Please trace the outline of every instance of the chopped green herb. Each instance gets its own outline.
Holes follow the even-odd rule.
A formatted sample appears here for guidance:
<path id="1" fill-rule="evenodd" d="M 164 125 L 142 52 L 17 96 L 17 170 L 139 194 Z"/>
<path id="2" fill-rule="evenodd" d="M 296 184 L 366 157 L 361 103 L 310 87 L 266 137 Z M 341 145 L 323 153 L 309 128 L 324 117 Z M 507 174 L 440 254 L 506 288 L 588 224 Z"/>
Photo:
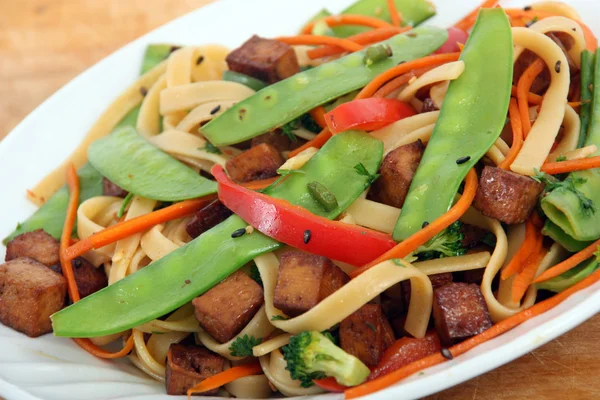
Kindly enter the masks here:
<path id="1" fill-rule="evenodd" d="M 217 147 L 215 146 L 211 143 L 207 141 L 205 147 L 200 147 L 199 150 L 203 150 L 209 153 L 216 154 L 222 154 L 221 150 Z"/>
<path id="2" fill-rule="evenodd" d="M 281 127 L 281 134 L 285 136 L 292 142 L 296 142 L 297 138 L 293 131 L 296 129 L 298 129 L 300 125 L 300 121 L 298 119 L 294 119 Z"/>
<path id="3" fill-rule="evenodd" d="M 338 207 L 338 202 L 334 194 L 330 191 L 322 184 L 318 182 L 314 181 L 307 184 L 307 188 L 310 194 L 316 202 L 320 204 L 327 212 L 332 211 Z"/>
<path id="4" fill-rule="evenodd" d="M 255 338 L 254 336 L 250 336 L 246 335 L 238 337 L 232 344 L 229 349 L 231 356 L 238 357 L 245 357 L 254 355 L 253 354 L 252 348 L 256 346 L 262 342 L 262 338 Z"/>
<path id="5" fill-rule="evenodd" d="M 271 318 L 271 321 L 282 321 L 290 319 L 281 315 L 276 315 Z"/>
<path id="6" fill-rule="evenodd" d="M 134 194 L 132 193 L 128 193 L 126 197 L 125 197 L 117 214 L 118 219 L 119 218 L 122 218 L 124 214 L 127 207 L 133 198 Z"/>
<path id="7" fill-rule="evenodd" d="M 556 158 L 556 162 L 560 162 L 568 160 L 567 159 L 567 157 L 563 155 L 560 156 Z"/>
<path id="8" fill-rule="evenodd" d="M 405 260 L 401 261 L 400 259 L 392 259 L 392 262 L 396 265 L 401 267 L 405 267 L 405 265 L 403 261 L 412 262 L 414 262 L 416 259 L 416 257 L 412 256 L 412 254 L 411 253 L 410 257 L 414 257 L 415 258 L 410 261 Z"/>
<path id="9" fill-rule="evenodd" d="M 592 200 L 587 197 L 580 191 L 576 187 L 576 185 L 582 185 L 588 181 L 584 178 L 579 177 L 572 175 L 568 176 L 565 180 L 561 181 L 545 173 L 535 170 L 536 174 L 533 179 L 544 184 L 545 186 L 543 196 L 550 192 L 571 192 L 576 195 L 579 201 L 582 214 L 589 216 L 595 213 L 596 208 Z"/>
<path id="10" fill-rule="evenodd" d="M 379 44 L 369 47 L 366 51 L 363 60 L 364 64 L 368 67 L 375 63 L 382 61 L 392 56 L 393 54 L 391 47 L 388 45 Z"/>
<path id="11" fill-rule="evenodd" d="M 368 322 L 365 322 L 365 323 L 372 331 L 376 332 L 377 330 L 377 328 L 372 324 Z"/>
<path id="12" fill-rule="evenodd" d="M 319 133 L 322 129 L 312 117 L 309 113 L 305 113 L 307 114 L 304 114 L 299 118 L 303 127 L 310 131 L 314 133 Z"/>
<path id="13" fill-rule="evenodd" d="M 374 173 L 376 174 L 373 174 L 369 173 L 365 166 L 361 163 L 358 164 L 354 166 L 354 168 L 357 172 L 360 175 L 367 176 L 368 178 L 367 186 L 370 186 L 374 181 L 380 177 L 380 174 Z"/>

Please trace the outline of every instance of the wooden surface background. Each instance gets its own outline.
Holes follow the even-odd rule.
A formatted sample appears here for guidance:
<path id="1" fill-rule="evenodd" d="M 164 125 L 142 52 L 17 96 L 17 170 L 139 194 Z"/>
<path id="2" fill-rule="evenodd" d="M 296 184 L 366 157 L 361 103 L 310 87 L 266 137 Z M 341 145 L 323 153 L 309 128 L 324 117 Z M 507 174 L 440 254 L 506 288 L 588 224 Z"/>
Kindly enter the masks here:
<path id="1" fill-rule="evenodd" d="M 213 0 L 16 0 L 0 0 L 0 124 L 0 138 L 4 137 L 12 128 L 46 98 L 88 67 L 140 35 L 174 18 L 208 3 Z M 476 400 L 493 399 L 600 399 L 600 381 L 598 372 L 600 365 L 600 315 L 591 320 L 560 338 L 521 358 L 496 370 L 428 398 L 428 400 L 449 399 L 455 400 L 470 399 Z"/>

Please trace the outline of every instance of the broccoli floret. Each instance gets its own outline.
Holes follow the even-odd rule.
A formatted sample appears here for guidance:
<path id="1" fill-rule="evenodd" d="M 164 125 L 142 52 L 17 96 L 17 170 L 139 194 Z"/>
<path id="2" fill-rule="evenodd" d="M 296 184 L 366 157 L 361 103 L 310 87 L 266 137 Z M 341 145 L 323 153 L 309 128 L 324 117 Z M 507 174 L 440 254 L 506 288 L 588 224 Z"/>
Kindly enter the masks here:
<path id="1" fill-rule="evenodd" d="M 240 357 L 245 357 L 253 355 L 253 347 L 257 346 L 262 342 L 262 338 L 255 338 L 254 336 L 250 336 L 246 335 L 238 337 L 232 344 L 229 348 L 231 356 Z"/>
<path id="2" fill-rule="evenodd" d="M 300 381 L 302 387 L 309 387 L 313 385 L 313 380 L 323 379 L 327 376 L 334 377 L 339 384 L 347 386 L 354 386 L 363 383 L 370 374 L 370 369 L 357 358 L 347 353 L 337 346 L 324 334 L 314 331 L 305 331 L 291 338 L 290 343 L 282 348 L 284 357 L 287 362 L 286 368 L 290 373 L 292 378 Z"/>
<path id="3" fill-rule="evenodd" d="M 451 225 L 446 229 L 435 236 L 415 251 L 414 254 L 419 260 L 427 260 L 437 258 L 450 257 L 464 255 L 466 251 L 466 249 L 462 247 L 462 240 L 464 239 L 464 235 L 461 230 L 462 226 L 461 222 L 457 221 Z"/>

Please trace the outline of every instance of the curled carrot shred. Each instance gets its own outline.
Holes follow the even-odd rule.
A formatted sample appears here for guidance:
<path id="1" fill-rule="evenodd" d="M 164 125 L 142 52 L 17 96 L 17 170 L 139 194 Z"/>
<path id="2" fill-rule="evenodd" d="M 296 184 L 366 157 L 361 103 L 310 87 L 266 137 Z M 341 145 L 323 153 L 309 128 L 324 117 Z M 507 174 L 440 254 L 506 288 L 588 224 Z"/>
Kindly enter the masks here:
<path id="1" fill-rule="evenodd" d="M 389 11 L 390 17 L 394 26 L 399 27 L 401 26 L 401 22 L 400 14 L 398 11 L 394 0 L 387 0 L 387 4 Z"/>
<path id="2" fill-rule="evenodd" d="M 316 23 L 323 21 L 330 27 L 342 25 L 355 25 L 376 28 L 384 28 L 394 26 L 383 20 L 378 18 L 361 15 L 345 14 L 346 15 L 330 16 L 309 23 L 302 28 L 301 33 L 304 35 L 310 35 Z"/>
<path id="3" fill-rule="evenodd" d="M 486 0 L 478 7 L 472 11 L 455 24 L 454 27 L 461 29 L 465 31 L 472 27 L 477 17 L 478 13 L 481 8 L 490 8 L 495 6 L 500 0 Z"/>
<path id="4" fill-rule="evenodd" d="M 502 270 L 500 278 L 504 280 L 515 274 L 520 272 L 525 262 L 535 249 L 538 242 L 541 237 L 541 233 L 537 229 L 534 223 L 533 218 L 534 212 L 531 217 L 526 221 L 526 228 L 525 239 L 517 252 L 506 266 Z"/>
<path id="5" fill-rule="evenodd" d="M 359 33 L 358 34 L 347 37 L 347 39 L 359 44 L 364 45 L 376 43 L 412 29 L 412 27 L 408 26 L 403 28 L 395 27 L 391 27 L 381 28 Z M 328 45 L 306 51 L 309 58 L 313 59 L 337 55 L 342 53 L 346 50 L 337 46 Z"/>
<path id="6" fill-rule="evenodd" d="M 600 156 L 596 156 L 592 157 L 575 160 L 571 160 L 559 162 L 553 162 L 542 164 L 541 171 L 552 175 L 584 170 L 596 168 L 600 168 Z"/>
<path id="7" fill-rule="evenodd" d="M 317 136 L 303 145 L 291 151 L 288 156 L 290 158 L 311 147 L 320 148 L 332 137 L 332 135 L 328 128 L 324 128 Z"/>
<path id="8" fill-rule="evenodd" d="M 203 380 L 195 386 L 187 390 L 188 399 L 190 399 L 192 394 L 205 392 L 219 387 L 236 380 L 247 376 L 256 375 L 262 373 L 262 368 L 258 362 L 251 363 L 245 364 L 239 366 L 233 367 Z"/>
<path id="9" fill-rule="evenodd" d="M 531 123 L 529 115 L 529 108 L 528 95 L 534 81 L 541 72 L 545 69 L 546 65 L 542 60 L 538 58 L 532 64 L 528 66 L 519 79 L 517 86 L 517 95 L 521 121 L 523 128 L 523 137 L 526 138 L 531 128 Z"/>
<path id="10" fill-rule="evenodd" d="M 295 36 L 279 37 L 276 40 L 292 45 L 331 45 L 339 47 L 347 51 L 353 52 L 362 50 L 364 46 L 347 39 L 337 38 L 328 36 L 310 35 L 299 35 Z"/>
<path id="11" fill-rule="evenodd" d="M 584 249 L 558 264 L 550 268 L 543 273 L 534 280 L 534 283 L 542 282 L 556 277 L 580 264 L 582 262 L 593 256 L 598 249 L 600 245 L 600 240 L 598 240 L 593 243 Z"/>
<path id="12" fill-rule="evenodd" d="M 513 134 L 513 141 L 510 149 L 504 160 L 497 166 L 502 169 L 508 170 L 516 158 L 522 147 L 523 141 L 523 133 L 521 120 L 519 111 L 517 103 L 515 99 L 511 97 L 509 105 L 509 117 Z"/>

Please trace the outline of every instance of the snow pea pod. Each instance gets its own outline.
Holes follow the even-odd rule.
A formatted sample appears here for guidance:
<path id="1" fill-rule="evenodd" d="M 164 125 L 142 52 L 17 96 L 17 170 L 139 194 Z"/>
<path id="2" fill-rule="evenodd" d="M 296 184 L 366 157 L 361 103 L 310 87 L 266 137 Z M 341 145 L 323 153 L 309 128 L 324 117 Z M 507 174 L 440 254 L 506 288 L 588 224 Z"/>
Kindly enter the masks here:
<path id="1" fill-rule="evenodd" d="M 172 45 L 168 44 L 152 44 L 147 47 L 145 51 L 141 68 L 140 75 L 142 75 L 150 70 L 163 61 L 175 50 L 179 48 L 179 46 Z"/>
<path id="2" fill-rule="evenodd" d="M 549 219 L 547 219 L 544 225 L 542 230 L 542 234 L 549 237 L 559 244 L 567 250 L 574 253 L 582 250 L 587 247 L 593 243 L 592 241 L 578 241 L 574 239 L 562 230 L 559 226 L 555 224 Z"/>
<path id="3" fill-rule="evenodd" d="M 452 205 L 456 194 L 461 183 L 469 170 L 479 161 L 498 138 L 505 123 L 510 96 L 513 68 L 513 46 L 511 28 L 507 17 L 503 9 L 481 9 L 476 23 L 463 51 L 460 58 L 465 64 L 465 69 L 459 78 L 451 82 L 437 122 L 411 185 L 393 234 L 394 240 L 403 240 L 420 230 L 424 222 L 434 220 L 446 212 Z"/>
<path id="4" fill-rule="evenodd" d="M 88 149 L 89 162 L 104 176 L 127 191 L 151 199 L 163 201 L 177 201 L 200 197 L 217 191 L 216 183 L 203 177 L 187 166 L 149 143 L 132 128 L 124 128 L 92 143 Z"/>
<path id="5" fill-rule="evenodd" d="M 230 81 L 242 84 L 256 91 L 259 91 L 269 85 L 265 82 L 260 80 L 244 74 L 228 70 L 223 72 L 222 80 L 226 81 Z"/>
<path id="6" fill-rule="evenodd" d="M 598 261 L 594 258 L 592 258 L 583 262 L 574 268 L 556 277 L 546 281 L 536 284 L 537 288 L 548 290 L 558 293 L 563 291 L 584 279 L 593 273 L 598 267 Z"/>
<path id="7" fill-rule="evenodd" d="M 300 73 L 269 86 L 235 105 L 201 128 L 201 133 L 217 146 L 239 143 L 293 120 L 313 108 L 364 86 L 376 76 L 400 62 L 415 59 L 429 54 L 441 46 L 447 40 L 447 31 L 439 28 L 429 27 L 421 27 L 411 31 L 411 35 L 401 34 L 393 37 L 381 43 L 389 45 L 393 53 L 392 57 L 367 67 L 363 62 L 365 50 L 357 52 Z"/>
<path id="8" fill-rule="evenodd" d="M 240 217 L 234 215 L 182 247 L 137 272 L 53 315 L 52 320 L 55 335 L 71 337 L 94 337 L 120 332 L 166 314 L 206 291 L 258 255 L 277 249 L 281 244 L 257 231 L 234 238 L 230 234 L 248 225 Z M 383 149 L 382 143 L 363 132 L 345 132 L 334 137 L 300 169 L 304 173 L 292 174 L 280 185 L 272 189 L 268 194 L 306 208 L 323 217 L 334 218 L 356 199 L 368 184 L 368 177 L 357 173 L 353 166 L 362 162 L 369 171 L 377 170 L 381 161 Z M 327 186 L 338 199 L 338 208 L 327 213 L 312 198 L 306 189 L 306 182 L 317 181 Z"/>
<path id="9" fill-rule="evenodd" d="M 581 55 L 580 85 L 581 99 L 582 103 L 580 109 L 580 115 L 581 121 L 580 134 L 577 148 L 583 147 L 586 139 L 589 126 L 591 113 L 592 90 L 593 90 L 595 57 L 594 53 L 587 50 L 584 50 Z"/>

